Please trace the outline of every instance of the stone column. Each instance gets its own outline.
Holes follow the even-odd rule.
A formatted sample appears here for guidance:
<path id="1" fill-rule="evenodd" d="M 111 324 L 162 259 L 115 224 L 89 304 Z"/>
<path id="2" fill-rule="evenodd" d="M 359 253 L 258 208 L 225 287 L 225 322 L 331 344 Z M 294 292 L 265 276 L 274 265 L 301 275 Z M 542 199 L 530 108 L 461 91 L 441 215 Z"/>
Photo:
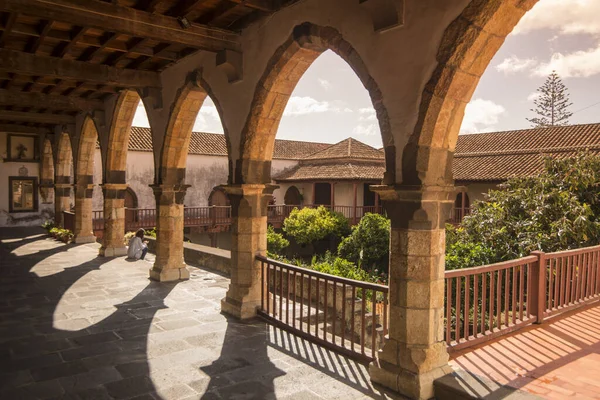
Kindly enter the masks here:
<path id="1" fill-rule="evenodd" d="M 60 227 L 64 227 L 62 211 L 70 211 L 71 203 L 71 195 L 72 185 L 67 183 L 67 184 L 62 183 L 54 185 L 55 191 L 55 225 Z"/>
<path id="2" fill-rule="evenodd" d="M 100 255 L 106 257 L 113 257 L 122 256 L 127 254 L 127 249 L 124 242 L 125 228 L 125 206 L 124 204 L 125 192 L 128 186 L 127 184 L 121 184 L 107 183 L 102 186 L 104 199 L 103 212 L 104 223 L 103 242 L 99 252 Z"/>
<path id="3" fill-rule="evenodd" d="M 224 187 L 230 199 L 232 208 L 232 239 L 231 262 L 231 278 L 230 285 L 225 298 L 221 302 L 221 311 L 241 319 L 246 319 L 255 317 L 261 302 L 261 264 L 254 259 L 258 255 L 266 256 L 267 244 L 266 236 L 267 228 L 267 208 L 269 200 L 277 186 L 261 184 L 243 184 Z"/>
<path id="4" fill-rule="evenodd" d="M 187 188 L 191 185 L 151 185 L 154 191 L 156 202 L 156 231 L 157 235 L 156 244 L 156 259 L 153 267 L 150 271 L 150 278 L 161 282 L 183 280 L 189 279 L 189 272 L 185 266 L 183 245 L 184 239 L 184 200 Z"/>
<path id="5" fill-rule="evenodd" d="M 75 218 L 74 239 L 75 243 L 93 243 L 97 240 L 93 232 L 93 217 L 92 202 L 93 184 L 75 184 Z"/>
<path id="6" fill-rule="evenodd" d="M 42 204 L 52 204 L 54 201 L 54 184 L 52 180 L 42 179 L 40 181 L 39 187 Z"/>
<path id="7" fill-rule="evenodd" d="M 446 347 L 443 336 L 444 326 L 444 289 L 445 223 L 453 203 L 451 199 L 454 188 L 450 186 L 422 187 L 389 186 L 373 187 L 380 195 L 391 222 L 389 286 L 389 332 L 385 339 L 384 347 L 369 368 L 371 380 L 394 390 L 412 399 L 428 399 L 433 397 L 433 381 L 450 372 Z"/>

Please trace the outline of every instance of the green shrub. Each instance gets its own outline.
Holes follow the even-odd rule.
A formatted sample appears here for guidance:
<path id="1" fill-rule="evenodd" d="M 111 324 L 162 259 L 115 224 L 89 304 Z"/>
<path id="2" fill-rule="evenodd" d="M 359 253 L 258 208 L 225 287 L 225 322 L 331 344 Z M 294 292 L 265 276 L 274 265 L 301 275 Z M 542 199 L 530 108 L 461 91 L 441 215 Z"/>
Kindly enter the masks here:
<path id="1" fill-rule="evenodd" d="M 347 235 L 350 230 L 348 220 L 340 213 L 333 212 L 322 206 L 315 208 L 305 208 L 301 210 L 295 209 L 291 212 L 290 216 L 284 221 L 283 230 L 288 236 L 294 238 L 296 242 L 302 245 L 309 244 L 327 237 L 331 235 L 341 238 Z"/>
<path id="2" fill-rule="evenodd" d="M 283 235 L 275 232 L 274 228 L 269 224 L 267 232 L 267 250 L 269 254 L 281 254 L 282 250 L 289 246 L 289 240 L 285 239 Z"/>
<path id="3" fill-rule="evenodd" d="M 74 237 L 73 233 L 69 230 L 56 227 L 52 227 L 54 228 L 49 229 L 49 232 L 50 236 L 56 239 L 65 243 L 71 243 L 74 238 Z"/>
<path id="4" fill-rule="evenodd" d="M 488 193 L 486 201 L 475 202 L 470 215 L 464 218 L 460 229 L 447 228 L 446 253 L 446 261 L 447 269 L 463 268 L 513 259 L 525 256 L 536 250 L 551 252 L 597 245 L 600 239 L 600 157 L 585 152 L 575 157 L 559 160 L 547 159 L 544 172 L 536 177 L 510 179 L 497 190 L 492 190 Z"/>
<path id="5" fill-rule="evenodd" d="M 320 259 L 314 258 L 309 268 L 319 272 L 355 280 L 370 282 L 375 282 L 378 280 L 368 273 L 351 262 L 342 258 L 336 257 L 334 258 L 329 254 Z"/>
<path id="6" fill-rule="evenodd" d="M 364 269 L 371 271 L 387 271 L 389 255 L 390 220 L 378 214 L 367 213 L 353 229 L 351 235 L 345 238 L 340 244 L 338 248 L 338 255 L 360 266 Z"/>

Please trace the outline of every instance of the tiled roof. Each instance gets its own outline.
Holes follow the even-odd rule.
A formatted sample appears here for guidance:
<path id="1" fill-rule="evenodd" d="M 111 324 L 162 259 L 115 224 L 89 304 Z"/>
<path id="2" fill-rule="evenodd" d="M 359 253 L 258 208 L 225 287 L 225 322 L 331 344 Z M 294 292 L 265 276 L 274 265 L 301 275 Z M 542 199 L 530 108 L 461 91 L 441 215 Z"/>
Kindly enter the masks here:
<path id="1" fill-rule="evenodd" d="M 296 166 L 281 172 L 272 178 L 277 182 L 288 181 L 302 181 L 325 180 L 355 180 L 380 181 L 383 177 L 385 170 L 385 166 L 383 162 L 359 163 L 361 162 L 342 162 L 338 163 L 325 163 L 321 164 L 317 163 L 302 163 Z"/>
<path id="2" fill-rule="evenodd" d="M 314 153 L 327 148 L 331 146 L 331 144 L 276 139 L 273 158 L 295 160 L 303 159 Z M 219 134 L 199 132 L 193 132 L 190 142 L 189 149 L 189 154 L 202 155 L 227 156 L 227 151 L 225 137 L 223 134 Z M 152 151 L 152 145 L 151 132 L 150 128 L 136 127 L 132 127 L 130 137 L 128 151 L 141 151 L 148 152 Z"/>
<path id="3" fill-rule="evenodd" d="M 385 158 L 382 152 L 353 138 L 349 138 L 332 145 L 320 151 L 315 153 L 305 159 L 313 160 L 349 158 L 354 159 L 359 159 L 380 160 Z"/>
<path id="4" fill-rule="evenodd" d="M 464 135 L 459 136 L 456 148 L 453 166 L 454 177 L 456 181 L 502 181 L 512 177 L 534 176 L 544 170 L 544 157 L 562 158 L 571 157 L 584 150 L 589 150 L 594 153 L 600 153 L 600 124 L 587 124 L 560 127 Z"/>

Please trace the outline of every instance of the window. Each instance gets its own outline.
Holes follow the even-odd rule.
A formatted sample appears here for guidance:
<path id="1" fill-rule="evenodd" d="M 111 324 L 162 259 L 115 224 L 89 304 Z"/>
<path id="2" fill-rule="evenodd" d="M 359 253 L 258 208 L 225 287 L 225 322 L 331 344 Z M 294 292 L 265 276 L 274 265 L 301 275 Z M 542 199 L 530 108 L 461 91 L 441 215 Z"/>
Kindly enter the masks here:
<path id="1" fill-rule="evenodd" d="M 9 177 L 9 212 L 26 212 L 37 211 L 37 204 L 38 200 L 37 195 L 37 178 Z"/>

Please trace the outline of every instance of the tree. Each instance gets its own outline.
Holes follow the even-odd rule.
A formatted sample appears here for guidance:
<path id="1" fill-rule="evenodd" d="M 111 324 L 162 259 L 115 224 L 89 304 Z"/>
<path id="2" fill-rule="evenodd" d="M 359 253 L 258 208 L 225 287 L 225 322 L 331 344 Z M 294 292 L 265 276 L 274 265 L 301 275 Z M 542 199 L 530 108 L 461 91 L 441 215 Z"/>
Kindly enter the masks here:
<path id="1" fill-rule="evenodd" d="M 338 248 L 338 252 L 339 256 L 355 263 L 367 271 L 387 271 L 389 252 L 390 220 L 378 214 L 366 213 L 357 225 L 353 227 L 351 235 L 345 238 L 340 244 Z"/>
<path id="2" fill-rule="evenodd" d="M 298 244 L 304 245 L 312 243 L 319 240 L 324 239 L 330 235 L 336 236 L 340 238 L 347 236 L 350 231 L 347 219 L 342 214 L 331 211 L 320 205 L 317 209 L 307 208 L 300 210 L 296 208 L 291 212 L 289 217 L 285 219 L 283 226 L 283 231 L 290 237 L 294 238 Z"/>
<path id="3" fill-rule="evenodd" d="M 448 227 L 446 238 L 446 270 L 494 263 L 526 256 L 537 250 L 552 252 L 597 245 L 600 241 L 600 157 L 585 152 L 575 157 L 563 159 L 547 159 L 545 171 L 536 177 L 510 179 L 497 190 L 489 191 L 486 201 L 475 202 L 471 215 L 464 218 L 462 226 L 458 228 Z"/>
<path id="4" fill-rule="evenodd" d="M 567 87 L 563 83 L 557 73 L 554 70 L 548 77 L 543 85 L 537 89 L 539 97 L 534 100 L 535 109 L 530 109 L 539 116 L 532 118 L 527 118 L 528 121 L 532 123 L 534 128 L 543 128 L 547 127 L 568 125 L 569 119 L 573 114 L 568 108 L 573 104 L 569 102 L 569 96 Z"/>

